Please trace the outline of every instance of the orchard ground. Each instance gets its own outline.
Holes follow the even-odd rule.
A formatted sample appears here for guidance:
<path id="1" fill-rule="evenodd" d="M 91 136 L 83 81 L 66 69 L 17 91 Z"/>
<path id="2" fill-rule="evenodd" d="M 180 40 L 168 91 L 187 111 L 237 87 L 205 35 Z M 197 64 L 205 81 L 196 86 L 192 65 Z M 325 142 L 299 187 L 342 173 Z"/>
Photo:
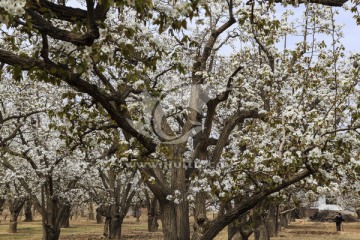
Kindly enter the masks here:
<path id="1" fill-rule="evenodd" d="M 278 237 L 270 238 L 276 240 L 356 240 L 360 239 L 360 222 L 350 223 L 344 223 L 344 232 L 335 232 L 335 223 L 323 222 L 313 222 L 297 219 L 296 221 L 291 223 L 288 228 L 282 230 Z M 103 225 L 79 217 L 78 219 L 70 222 L 71 226 L 70 228 L 62 229 L 60 240 L 97 240 L 104 239 L 102 236 Z M 39 240 L 42 236 L 41 222 L 38 218 L 33 222 L 28 223 L 20 221 L 18 225 L 18 233 L 14 234 L 7 233 L 9 221 L 1 219 L 0 228 L 0 240 Z M 161 231 L 154 233 L 147 233 L 146 216 L 142 216 L 139 223 L 136 222 L 135 218 L 131 217 L 126 218 L 123 227 L 124 239 L 158 240 L 163 239 L 162 236 Z M 226 230 L 223 230 L 214 240 L 226 240 L 227 238 Z"/>

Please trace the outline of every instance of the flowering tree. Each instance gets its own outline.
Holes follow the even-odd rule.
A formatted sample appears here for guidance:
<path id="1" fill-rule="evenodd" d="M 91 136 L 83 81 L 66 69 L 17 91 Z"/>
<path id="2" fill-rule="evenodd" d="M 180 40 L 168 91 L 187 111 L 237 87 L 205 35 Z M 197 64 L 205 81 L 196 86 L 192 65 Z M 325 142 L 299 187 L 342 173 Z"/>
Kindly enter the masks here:
<path id="1" fill-rule="evenodd" d="M 79 152 L 69 152 L 65 143 L 60 141 L 58 133 L 52 129 L 45 123 L 41 122 L 42 125 L 28 133 L 29 128 L 22 130 L 19 137 L 24 141 L 22 145 L 16 143 L 12 143 L 8 146 L 0 150 L 3 152 L 3 165 L 10 170 L 8 178 L 12 178 L 12 181 L 17 181 L 34 202 L 36 208 L 42 215 L 44 234 L 42 239 L 58 239 L 60 232 L 60 226 L 66 217 L 69 217 L 71 207 L 88 200 L 88 196 L 82 186 L 89 182 L 92 177 L 89 165 L 82 159 L 86 158 Z M 42 116 L 42 121 L 46 118 Z"/>
<path id="2" fill-rule="evenodd" d="M 11 212 L 11 220 L 10 231 L 16 232 L 17 217 L 25 201 L 31 198 L 34 202 L 36 208 L 42 215 L 44 234 L 43 239 L 57 239 L 60 232 L 60 225 L 63 220 L 70 212 L 71 206 L 84 200 L 87 196 L 85 192 L 79 185 L 82 181 L 89 182 L 85 177 L 89 177 L 89 166 L 84 160 L 84 155 L 78 150 L 72 149 L 61 138 L 61 133 L 54 128 L 55 122 L 60 128 L 59 118 L 49 118 L 46 113 L 50 111 L 57 111 L 61 98 L 57 98 L 59 93 L 66 90 L 59 88 L 55 94 L 50 91 L 36 91 L 47 88 L 47 83 L 34 84 L 25 80 L 18 82 L 10 79 L 5 75 L 1 81 L 2 89 L 6 89 L 2 94 L 2 109 L 1 114 L 3 121 L 1 132 L 3 141 L 0 148 L 1 156 L 1 163 L 5 170 L 2 182 L 6 187 L 5 195 Z"/>
<path id="3" fill-rule="evenodd" d="M 138 168 L 145 182 L 159 201 L 165 239 L 190 239 L 189 204 L 194 204 L 195 224 L 192 239 L 211 239 L 227 225 L 240 217 L 266 197 L 312 175 L 326 183 L 333 172 L 342 176 L 353 170 L 350 163 L 356 162 L 358 143 L 358 110 L 354 103 L 358 96 L 357 82 L 358 70 L 340 61 L 343 49 L 339 43 L 339 31 L 334 22 L 334 9 L 307 4 L 299 30 L 292 25 L 287 11 L 279 21 L 274 2 L 235 2 L 191 1 L 187 2 L 137 1 L 81 1 L 83 7 L 54 3 L 46 0 L 34 1 L 27 0 L 1 5 L 2 20 L 8 28 L 2 40 L 7 49 L 0 49 L 0 61 L 6 64 L 5 73 L 20 79 L 23 73 L 31 80 L 47 81 L 57 84 L 64 82 L 77 91 L 81 98 L 88 99 L 92 110 L 86 117 L 101 116 L 121 129 L 132 150 L 131 158 L 139 162 Z M 238 204 L 211 221 L 206 217 L 206 201 L 211 198 L 220 199 L 222 209 L 235 198 Z M 303 37 L 294 48 L 278 49 L 284 36 L 300 33 Z M 316 33 L 328 34 L 333 40 L 328 49 L 326 42 L 316 41 Z M 320 0 L 315 3 L 340 7 L 345 1 Z M 170 163 L 167 170 L 160 163 Z"/>
<path id="4" fill-rule="evenodd" d="M 32 117 L 45 109 L 35 107 L 30 104 L 26 104 L 33 93 L 25 91 L 26 86 L 22 84 L 16 83 L 9 85 L 7 77 L 1 78 L 0 85 L 2 90 L 0 100 L 1 104 L 0 115 L 0 148 L 2 149 L 8 147 L 18 136 L 20 132 Z M 2 158 L 1 165 L 2 176 L 0 196 L 1 200 L 1 207 L 5 201 L 6 201 L 10 211 L 10 219 L 9 232 L 13 233 L 17 232 L 17 220 L 25 201 L 29 199 L 29 196 L 19 182 L 14 179 L 14 174 L 6 163 L 8 163 L 4 152 L 0 154 Z"/>

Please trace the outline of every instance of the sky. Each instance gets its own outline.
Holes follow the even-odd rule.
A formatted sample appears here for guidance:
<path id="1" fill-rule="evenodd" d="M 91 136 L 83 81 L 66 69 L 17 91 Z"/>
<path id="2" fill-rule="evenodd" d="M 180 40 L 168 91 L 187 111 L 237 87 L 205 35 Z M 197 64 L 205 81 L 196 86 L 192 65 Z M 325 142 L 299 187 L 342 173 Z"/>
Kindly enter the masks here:
<path id="1" fill-rule="evenodd" d="M 353 17 L 353 13 L 350 12 L 350 10 L 345 10 L 342 8 L 336 8 L 339 12 L 339 14 L 335 16 L 336 20 L 338 24 L 344 25 L 343 29 L 344 37 L 341 41 L 344 46 L 347 53 L 346 55 L 351 52 L 360 52 L 360 26 L 356 24 L 356 20 Z M 288 6 L 285 8 L 279 4 L 276 6 L 280 14 L 285 9 L 290 9 L 289 8 L 300 15 L 304 10 L 304 6 L 303 4 L 297 7 Z M 67 5 L 73 7 L 86 9 L 85 5 L 79 3 L 82 1 L 74 0 L 67 1 Z M 287 38 L 287 47 L 292 49 L 291 44 L 293 45 L 297 42 L 301 41 L 301 39 L 294 37 L 291 39 Z M 284 43 L 280 43 L 278 47 L 282 49 Z M 328 37 L 328 41 L 330 41 L 330 37 Z M 226 49 L 223 50 L 227 51 Z"/>
<path id="2" fill-rule="evenodd" d="M 353 14 L 348 11 L 344 11 L 343 9 L 339 9 L 339 13 L 340 14 L 336 16 L 337 23 L 344 24 L 343 33 L 344 31 L 344 37 L 342 41 L 346 49 L 346 51 L 360 52 L 360 26 L 356 24 L 356 20 L 353 18 Z"/>
<path id="3" fill-rule="evenodd" d="M 346 53 L 355 52 L 360 52 L 360 26 L 356 24 L 356 20 L 352 17 L 355 15 L 349 11 L 351 10 L 346 10 L 340 7 L 335 8 L 339 13 L 335 15 L 335 23 L 343 26 L 342 30 L 343 34 L 343 37 L 340 42 L 344 45 Z M 299 17 L 303 13 L 305 9 L 304 5 L 298 7 L 294 7 L 288 6 L 286 9 L 292 8 L 290 9 L 295 12 L 295 18 Z M 291 44 L 301 41 L 302 37 L 300 38 L 293 37 L 289 42 L 288 38 L 288 44 L 291 49 Z M 322 35 L 322 36 L 317 35 L 316 38 L 323 38 L 327 43 L 331 41 L 330 36 L 326 36 Z M 279 13 L 283 12 L 285 8 L 279 5 L 278 7 Z M 328 43 L 328 47 L 330 46 Z"/>
<path id="4" fill-rule="evenodd" d="M 344 37 L 341 41 L 344 46 L 347 53 L 354 52 L 360 52 L 360 26 L 356 24 L 356 20 L 353 17 L 353 13 L 350 12 L 350 10 L 345 10 L 341 7 L 335 7 L 334 9 L 338 10 L 339 14 L 335 15 L 336 22 L 339 24 L 344 25 L 343 29 Z M 303 4 L 298 7 L 293 7 L 288 4 L 287 8 L 291 8 L 295 13 L 299 13 L 303 12 L 305 8 Z M 75 0 L 69 0 L 67 4 L 72 6 L 81 8 L 85 8 L 85 6 L 80 4 Z M 281 13 L 285 8 L 278 4 L 277 3 L 277 7 Z M 294 42 L 298 42 L 300 40 L 294 40 Z"/>

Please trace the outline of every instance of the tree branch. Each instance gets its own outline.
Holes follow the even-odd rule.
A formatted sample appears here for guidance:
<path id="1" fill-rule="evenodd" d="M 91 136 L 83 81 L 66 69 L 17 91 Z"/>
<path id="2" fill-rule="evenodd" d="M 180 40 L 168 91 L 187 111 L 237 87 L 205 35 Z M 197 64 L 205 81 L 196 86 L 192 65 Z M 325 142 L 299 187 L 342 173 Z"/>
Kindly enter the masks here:
<path id="1" fill-rule="evenodd" d="M 313 173 L 306 170 L 294 174 L 294 176 L 281 184 L 267 190 L 260 191 L 259 193 L 255 194 L 247 199 L 247 200 L 243 202 L 238 206 L 211 221 L 207 229 L 201 239 L 201 240 L 205 240 L 212 239 L 225 227 L 236 219 L 237 219 L 254 207 L 265 198 L 273 193 L 277 192 L 311 175 Z"/>

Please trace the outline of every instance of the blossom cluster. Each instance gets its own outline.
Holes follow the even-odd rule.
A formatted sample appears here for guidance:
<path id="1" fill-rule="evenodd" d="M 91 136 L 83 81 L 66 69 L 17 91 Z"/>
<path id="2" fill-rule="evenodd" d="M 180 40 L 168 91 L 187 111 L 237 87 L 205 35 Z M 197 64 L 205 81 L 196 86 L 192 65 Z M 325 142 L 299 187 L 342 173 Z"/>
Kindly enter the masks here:
<path id="1" fill-rule="evenodd" d="M 12 15 L 19 16 L 23 15 L 25 12 L 25 10 L 26 0 L 1 0 L 0 3 L 0 8 L 4 8 L 5 11 Z"/>

